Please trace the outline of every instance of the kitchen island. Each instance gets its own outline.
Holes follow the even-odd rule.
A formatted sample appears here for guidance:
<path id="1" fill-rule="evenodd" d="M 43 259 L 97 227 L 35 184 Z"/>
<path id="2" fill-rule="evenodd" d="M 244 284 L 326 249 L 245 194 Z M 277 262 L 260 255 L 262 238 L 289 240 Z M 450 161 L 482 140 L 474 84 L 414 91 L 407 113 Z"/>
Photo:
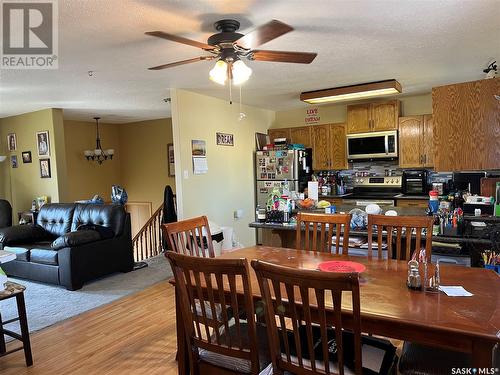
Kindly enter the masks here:
<path id="1" fill-rule="evenodd" d="M 478 265 L 478 252 L 493 245 L 491 239 L 482 237 L 481 238 L 473 237 L 467 233 L 459 236 L 455 236 L 433 235 L 433 259 L 436 260 L 440 256 L 457 260 L 458 263 L 468 265 L 473 264 Z M 291 248 L 295 248 L 296 228 L 296 224 L 291 224 L 253 222 L 248 225 L 259 230 L 258 243 L 267 246 L 275 246 Z M 386 210 L 393 210 L 397 212 L 399 216 L 426 216 L 426 209 L 418 207 L 391 207 Z M 365 238 L 368 236 L 367 229 L 350 229 L 350 238 L 356 237 Z M 347 213 L 356 208 L 364 208 L 359 206 L 345 205 L 336 206 L 337 213 Z M 325 211 L 320 209 L 313 210 L 304 210 L 308 212 L 322 213 Z M 421 237 L 425 240 L 425 234 Z M 496 223 L 497 220 L 490 220 Z M 484 221 L 489 221 L 486 217 Z"/>

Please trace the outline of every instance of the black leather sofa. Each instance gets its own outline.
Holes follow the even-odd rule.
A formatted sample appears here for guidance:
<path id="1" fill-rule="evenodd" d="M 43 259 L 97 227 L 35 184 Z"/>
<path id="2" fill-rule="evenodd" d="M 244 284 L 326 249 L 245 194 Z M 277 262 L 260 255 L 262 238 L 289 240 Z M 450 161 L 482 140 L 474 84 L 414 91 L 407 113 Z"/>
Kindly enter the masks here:
<path id="1" fill-rule="evenodd" d="M 0 200 L 0 228 L 8 227 L 12 226 L 12 208 L 10 204 L 7 200 L 1 199 Z"/>
<path id="2" fill-rule="evenodd" d="M 81 288 L 84 282 L 115 272 L 128 272 L 133 270 L 134 261 L 131 234 L 130 216 L 121 205 L 73 204 L 58 204 L 44 204 L 38 215 L 36 225 L 21 225 L 0 229 L 0 248 L 16 253 L 16 260 L 3 264 L 2 267 L 7 275 L 49 283 L 62 285 L 69 290 L 76 290 Z"/>

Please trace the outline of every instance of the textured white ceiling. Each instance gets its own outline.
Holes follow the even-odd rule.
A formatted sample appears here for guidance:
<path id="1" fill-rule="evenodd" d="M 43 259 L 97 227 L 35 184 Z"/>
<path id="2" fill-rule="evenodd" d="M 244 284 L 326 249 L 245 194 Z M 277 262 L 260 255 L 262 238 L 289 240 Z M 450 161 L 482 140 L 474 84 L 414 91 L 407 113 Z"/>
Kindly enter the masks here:
<path id="1" fill-rule="evenodd" d="M 425 0 L 358 0 L 334 1 L 276 0 L 272 1 L 164 0 L 59 0 L 59 70 L 0 70 L 0 117 L 51 107 L 63 108 L 66 118 L 88 120 L 95 115 L 101 115 L 104 122 L 126 122 L 170 116 L 170 106 L 162 100 L 169 95 L 169 88 L 183 88 L 226 99 L 228 90 L 208 80 L 208 72 L 214 62 L 200 62 L 161 71 L 148 71 L 147 67 L 202 55 L 202 50 L 144 35 L 145 31 L 160 30 L 203 41 L 214 32 L 211 24 L 219 19 L 233 17 L 241 22 L 243 33 L 272 19 L 277 19 L 294 26 L 296 30 L 264 45 L 262 49 L 315 51 L 319 55 L 311 65 L 259 62 L 248 62 L 254 73 L 243 89 L 243 103 L 276 110 L 282 110 L 302 106 L 298 99 L 299 92 L 304 91 L 395 78 L 401 82 L 405 94 L 429 92 L 433 86 L 482 78 L 482 70 L 492 58 L 500 59 L 500 2 L 496 0 L 453 1 Z M 88 77 L 88 70 L 96 71 L 94 77 Z"/>

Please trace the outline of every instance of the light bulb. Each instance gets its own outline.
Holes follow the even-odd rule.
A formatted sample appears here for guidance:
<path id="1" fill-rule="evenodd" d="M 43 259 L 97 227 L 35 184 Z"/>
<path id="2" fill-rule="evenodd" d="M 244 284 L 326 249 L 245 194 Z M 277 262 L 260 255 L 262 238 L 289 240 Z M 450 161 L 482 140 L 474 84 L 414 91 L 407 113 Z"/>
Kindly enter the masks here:
<path id="1" fill-rule="evenodd" d="M 102 154 L 102 151 L 99 149 L 95 149 L 94 152 L 94 154 L 98 156 Z"/>
<path id="2" fill-rule="evenodd" d="M 85 150 L 84 153 L 84 154 L 86 157 L 90 157 L 93 156 L 93 151 L 89 150 Z"/>
<path id="3" fill-rule="evenodd" d="M 233 83 L 236 85 L 241 84 L 247 81 L 251 75 L 252 73 L 252 69 L 246 66 L 243 61 L 239 60 L 236 60 L 232 65 L 232 69 Z"/>
<path id="4" fill-rule="evenodd" d="M 113 149 L 109 149 L 105 151 L 106 154 L 112 156 L 114 155 L 115 150 Z"/>
<path id="5" fill-rule="evenodd" d="M 226 80 L 227 80 L 227 64 L 226 62 L 222 60 L 218 60 L 213 68 L 210 70 L 209 75 L 210 80 L 217 83 L 221 85 L 224 85 Z"/>

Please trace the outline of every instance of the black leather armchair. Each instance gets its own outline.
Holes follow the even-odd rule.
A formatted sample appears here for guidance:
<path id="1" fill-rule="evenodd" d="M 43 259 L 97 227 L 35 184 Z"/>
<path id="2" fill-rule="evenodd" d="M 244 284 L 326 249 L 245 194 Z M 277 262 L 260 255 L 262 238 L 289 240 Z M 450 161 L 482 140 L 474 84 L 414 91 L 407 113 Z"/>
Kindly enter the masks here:
<path id="1" fill-rule="evenodd" d="M 85 282 L 115 272 L 128 272 L 132 270 L 134 262 L 131 236 L 130 217 L 122 205 L 66 204 L 49 204 L 43 206 L 38 215 L 36 225 L 23 225 L 0 229 L 0 248 L 16 253 L 16 259 L 1 266 L 8 275 L 50 283 L 63 285 L 69 290 L 80 289 Z"/>
<path id="2" fill-rule="evenodd" d="M 7 200 L 0 199 L 0 228 L 8 227 L 12 226 L 12 208 L 10 204 Z"/>

